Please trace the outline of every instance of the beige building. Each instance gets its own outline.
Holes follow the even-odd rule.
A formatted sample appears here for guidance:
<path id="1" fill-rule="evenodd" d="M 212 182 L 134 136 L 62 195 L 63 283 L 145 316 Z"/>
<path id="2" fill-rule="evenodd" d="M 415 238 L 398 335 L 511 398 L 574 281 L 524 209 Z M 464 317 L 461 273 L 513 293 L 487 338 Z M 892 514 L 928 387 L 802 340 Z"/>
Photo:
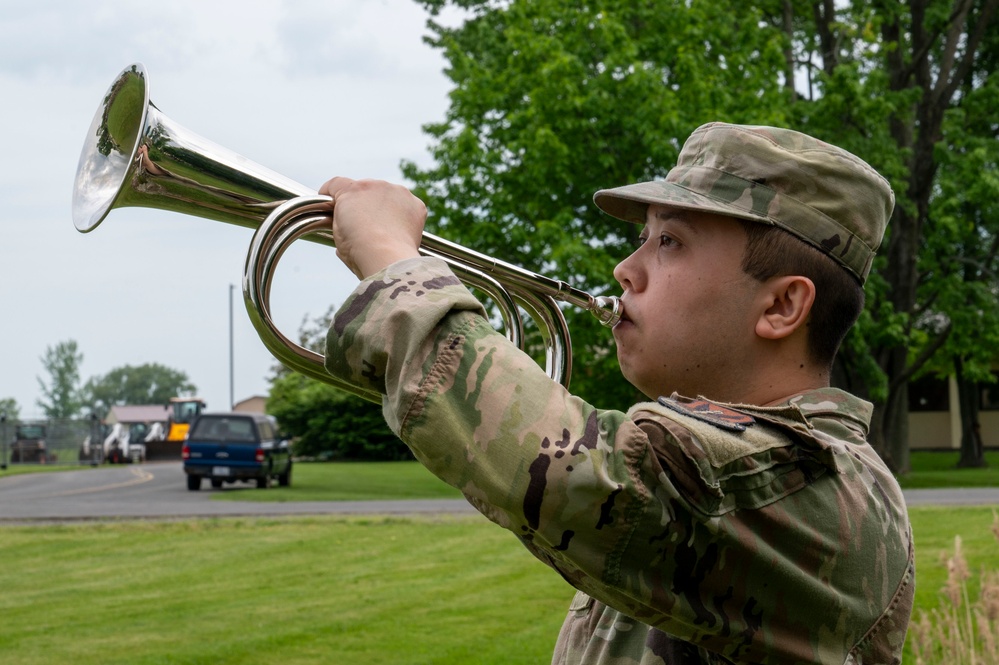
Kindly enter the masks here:
<path id="1" fill-rule="evenodd" d="M 909 409 L 909 434 L 910 450 L 944 449 L 960 450 L 962 425 L 960 411 L 957 380 L 953 377 L 947 379 L 925 378 L 911 383 L 909 387 L 910 398 Z M 999 403 L 994 403 L 992 397 L 997 386 L 985 385 L 983 391 L 979 420 L 981 427 L 982 445 L 987 448 L 999 446 Z"/>
<path id="2" fill-rule="evenodd" d="M 233 405 L 233 411 L 240 412 L 266 414 L 266 405 L 267 399 L 265 396 L 255 395 L 240 401 Z"/>

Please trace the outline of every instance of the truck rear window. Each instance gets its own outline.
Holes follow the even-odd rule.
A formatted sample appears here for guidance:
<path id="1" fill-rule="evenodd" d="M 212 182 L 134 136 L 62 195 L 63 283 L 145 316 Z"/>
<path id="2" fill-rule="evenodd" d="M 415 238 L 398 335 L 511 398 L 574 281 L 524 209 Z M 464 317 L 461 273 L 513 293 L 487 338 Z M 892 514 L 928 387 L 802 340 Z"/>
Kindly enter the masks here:
<path id="1" fill-rule="evenodd" d="M 202 417 L 195 424 L 188 438 L 206 441 L 236 442 L 253 443 L 258 442 L 253 420 L 241 418 L 208 418 Z"/>

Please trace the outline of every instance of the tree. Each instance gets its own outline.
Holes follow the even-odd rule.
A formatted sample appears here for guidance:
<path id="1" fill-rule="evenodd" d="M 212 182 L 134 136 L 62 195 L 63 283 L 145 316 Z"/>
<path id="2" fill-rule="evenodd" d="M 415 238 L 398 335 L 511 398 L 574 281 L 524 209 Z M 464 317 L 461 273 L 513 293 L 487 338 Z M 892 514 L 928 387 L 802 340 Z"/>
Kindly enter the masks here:
<path id="1" fill-rule="evenodd" d="M 743 2 L 639 2 L 620 0 L 583 4 L 562 0 L 455 2 L 427 0 L 421 3 L 433 13 L 452 3 L 470 10 L 470 19 L 453 29 L 430 21 L 431 44 L 442 50 L 449 64 L 445 71 L 454 84 L 445 121 L 426 126 L 436 164 L 424 170 L 409 162 L 402 168 L 430 209 L 429 228 L 448 238 L 532 270 L 559 278 L 594 294 L 618 290 L 611 277 L 614 265 L 626 256 L 639 229 L 599 214 L 590 199 L 598 188 L 664 175 L 675 160 L 683 138 L 706 120 L 785 124 L 788 96 L 776 77 L 784 63 L 782 31 L 763 25 L 760 9 Z M 566 312 L 574 348 L 573 392 L 602 405 L 624 408 L 640 396 L 619 375 L 609 333 L 590 316 L 569 308 Z"/>
<path id="2" fill-rule="evenodd" d="M 412 455 L 402 441 L 398 439 L 385 422 L 379 406 L 324 383 L 295 373 L 279 363 L 274 367 L 267 404 L 267 412 L 277 419 L 283 432 L 293 437 L 295 455 L 333 459 L 368 460 L 394 460 L 411 459 Z M 323 315 L 310 320 L 306 317 L 300 326 L 298 342 L 301 346 L 321 352 L 334 308 L 332 307 Z"/>
<path id="3" fill-rule="evenodd" d="M 7 421 L 10 422 L 18 420 L 20 416 L 20 410 L 15 398 L 2 398 L 0 401 L 0 415 L 6 415 Z"/>
<path id="4" fill-rule="evenodd" d="M 804 109 L 803 121 L 821 128 L 823 136 L 865 156 L 892 181 L 898 199 L 876 274 L 868 291 L 870 316 L 856 333 L 868 336 L 867 347 L 884 378 L 871 392 L 876 404 L 871 440 L 896 472 L 908 470 L 908 383 L 940 352 L 956 329 L 954 322 L 966 318 L 966 309 L 980 307 L 980 303 L 940 297 L 949 289 L 955 294 L 956 262 L 938 261 L 941 256 L 961 256 L 961 242 L 941 246 L 934 234 L 947 222 L 943 212 L 951 205 L 944 184 L 948 174 L 940 170 L 948 152 L 975 136 L 995 142 L 996 107 L 978 109 L 984 113 L 973 123 L 952 122 L 981 90 L 994 87 L 996 12 L 999 0 L 923 0 L 834 3 L 830 0 L 784 2 L 799 19 L 788 36 L 822 93 Z M 980 179 L 979 172 L 964 184 Z M 969 286 L 979 279 L 963 280 Z"/>
<path id="5" fill-rule="evenodd" d="M 75 341 L 70 340 L 58 343 L 55 347 L 48 347 L 41 360 L 50 380 L 48 384 L 38 378 L 39 384 L 43 397 L 36 402 L 42 408 L 47 418 L 66 419 L 76 417 L 84 404 L 81 400 L 79 382 L 79 367 L 83 359 L 83 354 L 79 352 Z"/>
<path id="6" fill-rule="evenodd" d="M 983 384 L 995 382 L 992 370 L 999 339 L 999 183 L 999 143 L 995 139 L 996 130 L 993 110 L 999 103 L 999 82 L 994 78 L 979 87 L 969 84 L 963 93 L 964 99 L 962 106 L 949 112 L 945 119 L 944 134 L 947 138 L 947 150 L 940 151 L 939 195 L 935 197 L 927 240 L 930 251 L 924 253 L 920 263 L 921 272 L 934 278 L 923 280 L 924 320 L 920 327 L 938 331 L 948 329 L 940 351 L 927 365 L 927 370 L 939 376 L 955 375 L 962 426 L 960 467 L 985 466 L 979 416 Z"/>
<path id="7" fill-rule="evenodd" d="M 408 449 L 387 426 L 379 406 L 346 393 L 328 384 L 294 373 L 288 373 L 273 380 L 267 403 L 268 413 L 277 419 L 283 432 L 293 437 L 295 455 L 332 459 L 359 460 L 390 460 L 413 459 Z"/>
<path id="8" fill-rule="evenodd" d="M 868 307 L 843 347 L 835 372 L 837 383 L 875 402 L 871 441 L 896 472 L 908 469 L 907 383 L 939 358 L 957 326 L 997 290 L 988 270 L 960 284 L 955 267 L 966 258 L 955 235 L 932 237 L 953 203 L 941 156 L 964 145 L 996 139 L 996 105 L 977 101 L 975 121 L 960 122 L 965 103 L 990 98 L 996 62 L 996 0 L 921 0 L 836 3 L 831 0 L 693 0 L 670 2 L 612 0 L 581 5 L 560 0 L 422 0 L 432 14 L 451 4 L 469 11 L 469 20 L 452 29 L 430 21 L 430 43 L 443 51 L 454 87 L 445 121 L 426 126 L 436 164 L 425 169 L 404 163 L 404 172 L 428 204 L 431 230 L 478 249 L 562 278 L 594 293 L 611 290 L 611 267 L 626 253 L 625 240 L 634 230 L 599 217 L 589 199 L 595 189 L 663 175 L 675 159 L 681 140 L 703 121 L 716 120 L 795 127 L 861 155 L 892 182 L 897 201 L 887 236 L 867 286 Z M 618 379 L 606 334 L 571 310 L 567 316 L 584 373 L 577 371 L 573 391 L 602 405 L 623 406 L 635 397 Z M 966 247 L 980 247 L 991 236 L 985 215 L 961 236 Z M 984 194 L 965 201 L 965 213 L 988 199 Z M 980 287 L 981 296 L 971 302 L 956 295 Z M 940 256 L 958 257 L 957 263 L 937 261 Z M 994 160 L 977 163 L 994 172 Z"/>
<path id="9" fill-rule="evenodd" d="M 167 404 L 171 397 L 190 395 L 196 391 L 196 387 L 184 372 L 155 363 L 149 363 L 137 366 L 127 365 L 113 369 L 105 375 L 91 378 L 83 388 L 84 402 L 105 411 L 116 405 Z"/>

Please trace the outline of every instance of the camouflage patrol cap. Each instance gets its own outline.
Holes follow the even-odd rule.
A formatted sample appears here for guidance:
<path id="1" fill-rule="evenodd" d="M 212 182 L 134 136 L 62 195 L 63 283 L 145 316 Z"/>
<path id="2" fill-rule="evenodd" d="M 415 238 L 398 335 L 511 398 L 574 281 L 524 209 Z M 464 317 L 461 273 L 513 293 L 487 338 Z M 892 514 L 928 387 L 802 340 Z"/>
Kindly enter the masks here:
<path id="1" fill-rule="evenodd" d="M 795 131 L 770 127 L 710 123 L 697 128 L 684 144 L 676 165 L 664 179 L 602 190 L 593 195 L 595 204 L 606 213 L 626 221 L 645 224 L 648 204 L 657 204 L 680 209 L 709 212 L 774 225 L 784 229 L 832 257 L 863 283 L 868 275 L 894 205 L 894 195 L 887 181 L 865 162 L 847 151 Z"/>

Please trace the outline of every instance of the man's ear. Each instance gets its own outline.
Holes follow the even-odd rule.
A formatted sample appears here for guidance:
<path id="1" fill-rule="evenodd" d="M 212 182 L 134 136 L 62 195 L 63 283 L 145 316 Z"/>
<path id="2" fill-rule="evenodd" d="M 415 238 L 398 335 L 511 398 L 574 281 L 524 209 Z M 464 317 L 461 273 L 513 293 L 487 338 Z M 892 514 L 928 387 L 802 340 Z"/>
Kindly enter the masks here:
<path id="1" fill-rule="evenodd" d="M 756 325 L 756 332 L 761 338 L 776 340 L 787 338 L 796 331 L 803 328 L 809 317 L 815 298 L 815 286 L 811 280 L 803 276 L 792 275 L 773 278 L 767 281 L 763 288 L 764 307 Z"/>

